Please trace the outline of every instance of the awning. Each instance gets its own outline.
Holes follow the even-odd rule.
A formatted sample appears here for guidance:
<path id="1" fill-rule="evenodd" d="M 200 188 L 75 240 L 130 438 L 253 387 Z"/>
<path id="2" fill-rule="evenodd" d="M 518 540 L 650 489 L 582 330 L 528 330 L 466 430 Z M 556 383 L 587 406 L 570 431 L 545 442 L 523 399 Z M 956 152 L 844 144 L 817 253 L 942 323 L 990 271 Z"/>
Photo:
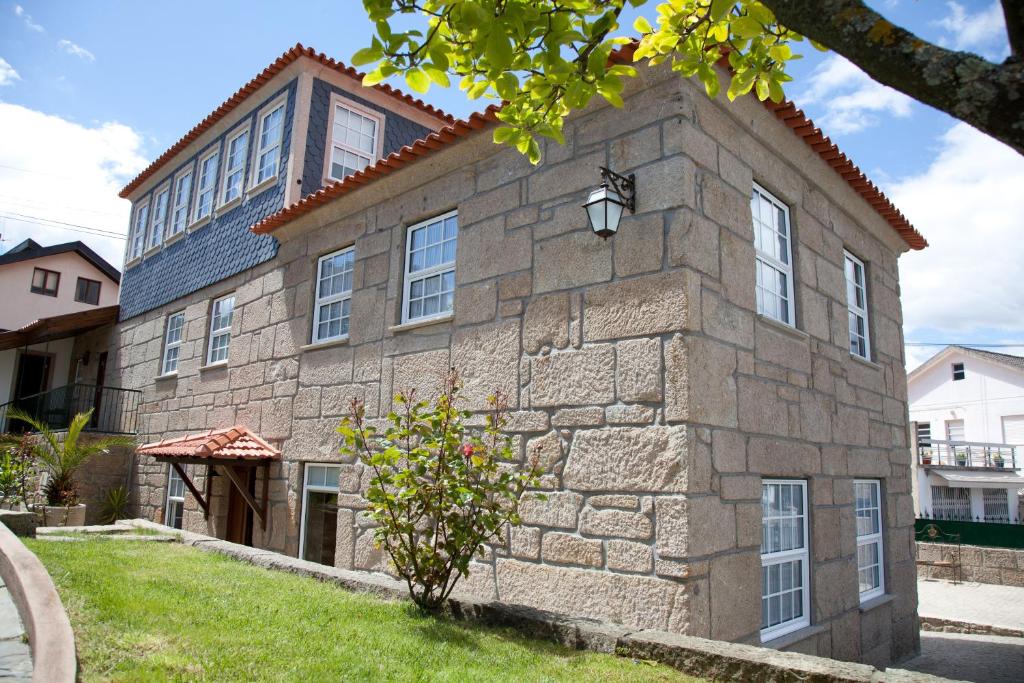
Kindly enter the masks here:
<path id="1" fill-rule="evenodd" d="M 117 322 L 119 305 L 97 308 L 36 320 L 18 329 L 0 333 L 0 351 L 7 350 L 74 336 Z"/>
<path id="2" fill-rule="evenodd" d="M 944 479 L 951 487 L 960 488 L 980 487 L 1016 489 L 1024 488 L 1024 477 L 1011 470 L 1002 472 L 998 471 L 953 471 L 932 469 L 931 473 Z"/>

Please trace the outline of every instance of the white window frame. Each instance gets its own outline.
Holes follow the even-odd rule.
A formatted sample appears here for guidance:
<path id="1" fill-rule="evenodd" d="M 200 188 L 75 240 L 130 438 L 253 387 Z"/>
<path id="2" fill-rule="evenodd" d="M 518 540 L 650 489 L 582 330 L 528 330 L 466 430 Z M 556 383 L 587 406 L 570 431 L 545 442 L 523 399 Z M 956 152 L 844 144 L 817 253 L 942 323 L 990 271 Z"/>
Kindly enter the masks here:
<path id="1" fill-rule="evenodd" d="M 177 473 L 172 464 L 168 463 L 167 494 L 166 492 L 164 521 L 165 525 L 173 527 L 173 518 L 171 514 L 171 504 L 173 503 L 181 506 L 184 514 L 185 494 L 186 487 L 185 487 L 183 478 Z M 181 480 L 182 484 L 182 496 L 172 496 L 172 482 L 174 478 Z"/>
<path id="2" fill-rule="evenodd" d="M 167 319 L 164 340 L 164 349 L 161 358 L 161 376 L 167 376 L 177 374 L 177 368 L 180 361 L 180 348 L 183 342 L 184 332 L 184 311 L 179 311 L 169 315 Z M 180 324 L 177 329 L 178 333 L 178 337 L 176 341 L 171 341 L 171 333 L 176 319 L 180 319 Z M 174 367 L 169 369 L 168 366 L 170 360 L 168 356 L 171 351 L 179 348 L 178 354 L 173 359 Z"/>
<path id="3" fill-rule="evenodd" d="M 322 272 L 324 263 L 333 258 L 349 253 L 353 253 L 353 264 L 350 272 L 354 275 L 354 245 L 324 255 L 318 258 L 317 267 L 317 276 L 314 285 L 314 315 L 311 342 L 316 343 L 345 339 L 350 335 L 347 331 L 335 336 L 320 336 L 319 331 L 322 307 L 335 303 L 340 302 L 344 305 L 344 301 L 351 300 L 353 288 L 328 296 L 322 296 L 320 290 L 322 282 Z"/>
<path id="4" fill-rule="evenodd" d="M 138 204 L 133 215 L 131 230 L 131 238 L 128 244 L 128 256 L 127 261 L 131 261 L 142 256 L 145 246 L 146 232 L 150 219 L 150 200 L 148 197 Z M 140 220 L 140 216 L 144 210 L 146 215 Z"/>
<path id="5" fill-rule="evenodd" d="M 169 212 L 169 229 L 164 241 L 169 241 L 174 237 L 185 232 L 190 222 L 189 212 L 190 202 L 194 187 L 194 167 L 190 166 L 174 177 L 171 199 L 172 205 Z M 178 204 L 178 197 L 183 191 L 182 184 L 187 178 L 189 182 L 189 188 L 184 192 L 183 203 Z M 178 223 L 179 210 L 181 218 L 180 225 Z"/>
<path id="6" fill-rule="evenodd" d="M 864 262 L 848 251 L 844 249 L 844 272 L 847 285 L 848 321 L 848 329 L 851 322 L 848 317 L 852 316 L 862 321 L 863 325 L 863 334 L 864 354 L 854 350 L 852 337 L 855 333 L 853 329 L 849 329 L 850 343 L 850 353 L 866 360 L 871 360 L 870 328 L 868 306 L 867 270 Z M 851 299 L 851 287 L 855 292 L 859 289 L 864 306 L 857 305 L 855 296 Z M 848 268 L 852 263 L 854 274 L 852 279 Z M 856 274 L 859 270 L 861 282 L 856 282 Z"/>
<path id="7" fill-rule="evenodd" d="M 802 530 L 804 543 L 802 548 L 771 553 L 761 553 L 761 568 L 801 559 L 802 577 L 802 617 L 764 628 L 760 632 L 761 642 L 767 642 L 806 627 L 810 625 L 810 539 L 808 533 L 808 523 L 809 513 L 807 493 L 807 481 L 799 479 L 762 479 L 762 487 L 770 485 L 795 485 L 800 488 L 802 496 Z M 761 591 L 762 601 L 766 596 L 766 586 L 762 585 Z M 764 521 L 762 521 L 762 535 L 764 527 Z"/>
<path id="8" fill-rule="evenodd" d="M 752 228 L 754 232 L 755 258 L 755 290 L 757 313 L 790 327 L 796 327 L 795 310 L 795 291 L 792 249 L 793 234 L 790 212 L 788 206 L 756 182 L 753 185 L 752 204 L 755 197 L 761 196 L 775 207 L 782 210 L 785 219 L 786 257 L 788 263 L 783 262 L 772 254 L 759 248 L 760 226 L 756 222 L 752 214 Z M 758 275 L 764 267 L 780 272 L 786 276 L 787 286 L 787 320 L 770 313 L 764 305 L 764 288 Z"/>
<path id="9" fill-rule="evenodd" d="M 884 547 L 883 537 L 884 531 L 882 512 L 883 503 L 881 485 L 880 480 L 855 480 L 855 515 L 858 519 L 861 510 L 873 510 L 877 518 L 877 531 L 862 535 L 857 530 L 858 564 L 858 584 L 859 582 L 859 572 L 862 568 L 860 564 L 860 547 L 876 545 L 878 562 L 879 582 L 878 587 L 860 592 L 860 602 L 863 603 L 885 594 Z M 878 508 L 858 508 L 860 499 L 856 494 L 856 486 L 869 486 L 874 488 Z"/>
<path id="10" fill-rule="evenodd" d="M 376 124 L 376 129 L 374 141 L 374 149 L 370 156 L 369 167 L 383 157 L 384 133 L 386 118 L 384 114 L 336 94 L 332 94 L 330 101 L 330 111 L 327 132 L 327 143 L 324 166 L 323 183 L 339 182 L 344 179 L 335 177 L 331 174 L 334 147 L 339 148 L 361 156 L 366 156 L 366 152 L 335 141 L 334 136 L 334 123 L 338 108 L 341 107 L 357 114 L 374 120 Z"/>
<path id="11" fill-rule="evenodd" d="M 167 226 L 168 220 L 171 197 L 171 185 L 168 183 L 163 186 L 154 192 L 151 206 L 150 217 L 150 224 L 147 234 L 144 254 L 161 246 Z M 160 198 L 166 196 L 166 201 L 162 217 L 158 217 L 158 212 L 160 204 Z"/>
<path id="12" fill-rule="evenodd" d="M 249 191 L 271 185 L 280 175 L 282 166 L 284 162 L 283 153 L 285 126 L 287 115 L 287 92 L 276 99 L 263 108 L 257 118 L 257 122 L 253 133 L 254 137 L 251 165 L 252 170 Z M 261 140 L 264 121 L 281 107 L 282 110 L 280 133 L 277 142 L 264 148 Z M 277 162 L 273 173 L 264 178 L 260 179 L 261 159 L 266 153 L 275 148 L 277 149 Z"/>
<path id="13" fill-rule="evenodd" d="M 210 311 L 207 358 L 207 366 L 225 365 L 228 361 L 231 337 L 231 327 L 234 319 L 235 301 L 235 294 L 233 293 L 215 299 L 212 303 Z M 214 324 L 220 315 L 219 307 L 223 302 L 231 300 L 231 309 L 230 318 L 225 326 L 214 328 Z M 227 353 L 223 359 L 213 360 L 214 341 L 225 336 L 227 337 L 227 343 L 224 347 Z"/>
<path id="14" fill-rule="evenodd" d="M 308 510 L 308 492 L 339 493 L 339 486 L 332 487 L 324 485 L 309 485 L 309 469 L 314 466 L 337 470 L 340 477 L 341 465 L 336 463 L 314 462 L 306 462 L 303 467 L 303 476 L 301 512 L 300 523 L 300 541 L 298 557 L 301 559 L 305 557 L 306 526 Z"/>
<path id="15" fill-rule="evenodd" d="M 194 196 L 192 210 L 192 225 L 196 225 L 202 222 L 212 219 L 216 205 L 218 182 L 218 175 L 222 160 L 220 156 L 221 151 L 219 143 L 209 152 L 199 159 L 196 169 L 196 176 L 193 182 L 193 192 Z M 209 159 L 216 157 L 211 184 L 208 189 L 210 196 L 209 211 L 199 216 L 201 196 L 208 190 L 204 190 L 202 183 L 203 173 L 203 166 Z"/>
<path id="16" fill-rule="evenodd" d="M 401 318 L 402 324 L 425 322 L 432 320 L 448 318 L 454 314 L 454 287 L 452 309 L 447 311 L 440 311 L 435 314 L 409 317 L 410 294 L 412 283 L 439 274 L 450 272 L 455 273 L 457 257 L 458 239 L 457 210 L 453 210 L 409 226 L 406 232 L 405 261 L 403 281 L 402 313 Z M 443 222 L 450 217 L 456 217 L 456 253 L 451 260 L 440 264 L 411 273 L 410 269 L 411 265 L 412 238 L 415 231 L 438 222 Z"/>
<path id="17" fill-rule="evenodd" d="M 227 138 L 224 147 L 224 167 L 221 179 L 218 208 L 242 200 L 246 190 L 246 173 L 249 156 L 249 150 L 251 125 L 248 121 Z M 231 159 L 230 154 L 232 144 L 243 136 L 246 136 L 245 147 L 240 156 L 239 166 L 231 167 L 227 166 Z M 239 172 L 241 176 L 238 181 L 237 194 L 231 198 L 227 198 L 228 186 L 228 181 L 233 172 Z"/>

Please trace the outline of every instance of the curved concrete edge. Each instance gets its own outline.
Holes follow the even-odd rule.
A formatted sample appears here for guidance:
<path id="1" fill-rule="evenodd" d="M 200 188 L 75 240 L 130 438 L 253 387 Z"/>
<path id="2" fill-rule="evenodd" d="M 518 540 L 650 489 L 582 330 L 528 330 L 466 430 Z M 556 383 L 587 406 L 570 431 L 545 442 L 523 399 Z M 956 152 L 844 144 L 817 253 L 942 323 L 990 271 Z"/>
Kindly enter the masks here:
<path id="1" fill-rule="evenodd" d="M 77 666 L 74 635 L 70 622 L 54 585 L 44 566 L 13 532 L 0 523 L 0 573 L 17 607 L 29 639 L 33 663 L 33 680 L 42 683 L 72 683 L 76 680 Z"/>

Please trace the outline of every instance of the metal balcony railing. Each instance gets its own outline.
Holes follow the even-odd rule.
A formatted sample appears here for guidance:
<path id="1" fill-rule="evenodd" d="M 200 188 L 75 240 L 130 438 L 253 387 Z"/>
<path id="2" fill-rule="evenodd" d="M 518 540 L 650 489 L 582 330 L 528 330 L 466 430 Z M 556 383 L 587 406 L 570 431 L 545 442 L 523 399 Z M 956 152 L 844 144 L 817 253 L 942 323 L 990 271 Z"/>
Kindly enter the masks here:
<path id="1" fill-rule="evenodd" d="M 86 430 L 114 434 L 136 434 L 138 412 L 142 391 L 86 384 L 69 384 L 49 391 L 16 399 L 0 406 L 0 432 L 23 432 L 28 430 L 28 425 L 10 416 L 9 412 L 12 407 L 17 408 L 49 426 L 54 431 L 66 429 L 76 414 L 93 410 L 92 418 Z"/>
<path id="2" fill-rule="evenodd" d="M 918 441 L 917 448 L 918 464 L 936 467 L 958 467 L 982 469 L 1006 469 L 1013 470 L 1017 468 L 1016 447 L 1008 444 L 940 440 L 930 439 L 926 441 Z"/>

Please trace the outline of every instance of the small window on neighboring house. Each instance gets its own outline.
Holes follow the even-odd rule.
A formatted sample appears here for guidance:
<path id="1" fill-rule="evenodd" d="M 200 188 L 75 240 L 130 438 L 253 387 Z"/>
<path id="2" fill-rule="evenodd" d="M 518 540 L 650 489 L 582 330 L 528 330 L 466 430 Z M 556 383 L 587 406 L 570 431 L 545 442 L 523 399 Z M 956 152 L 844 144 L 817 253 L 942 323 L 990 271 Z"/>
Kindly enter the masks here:
<path id="1" fill-rule="evenodd" d="M 332 135 L 330 152 L 330 177 L 336 180 L 341 180 L 350 175 L 365 168 L 376 160 L 378 147 L 378 135 L 382 119 L 379 115 L 336 102 L 333 109 Z"/>
<path id="2" fill-rule="evenodd" d="M 175 180 L 171 221 L 169 237 L 179 234 L 186 228 L 188 221 L 188 205 L 192 187 L 192 170 L 190 169 Z"/>
<path id="3" fill-rule="evenodd" d="M 457 237 L 457 212 L 451 212 L 410 227 L 407 236 L 406 262 L 404 289 L 403 323 L 445 316 L 453 311 L 453 299 L 455 284 L 455 264 Z"/>
<path id="4" fill-rule="evenodd" d="M 1009 523 L 1009 491 L 1006 489 L 994 488 L 983 488 L 983 494 L 984 516 L 986 522 L 998 522 Z"/>
<path id="5" fill-rule="evenodd" d="M 849 324 L 850 353 L 865 359 L 870 359 L 869 335 L 865 268 L 863 262 L 848 252 L 844 252 Z"/>
<path id="6" fill-rule="evenodd" d="M 916 433 L 918 446 L 931 447 L 931 431 L 929 422 L 918 422 L 916 425 Z"/>
<path id="7" fill-rule="evenodd" d="M 60 275 L 58 272 L 40 268 L 34 268 L 31 288 L 31 292 L 44 295 L 56 297 L 58 293 Z"/>
<path id="8" fill-rule="evenodd" d="M 248 141 L 249 129 L 246 127 L 228 140 L 225 162 L 225 168 L 221 203 L 226 204 L 241 197 L 245 173 L 245 166 L 248 153 Z"/>
<path id="9" fill-rule="evenodd" d="M 234 295 L 229 295 L 214 301 L 211 311 L 210 333 L 209 338 L 208 365 L 227 362 L 230 342 L 234 303 L 235 299 Z"/>
<path id="10" fill-rule="evenodd" d="M 181 530 L 183 523 L 184 499 L 185 486 L 183 480 L 174 467 L 175 466 L 169 464 L 167 492 L 167 499 L 165 509 L 165 525 Z"/>
<path id="11" fill-rule="evenodd" d="M 275 177 L 278 173 L 281 151 L 281 146 L 283 130 L 285 106 L 283 102 L 261 116 L 258 127 L 258 143 L 256 155 L 256 171 L 253 182 L 254 186 Z"/>
<path id="12" fill-rule="evenodd" d="M 101 287 L 101 282 L 85 278 L 78 277 L 76 285 L 75 301 L 98 306 Z"/>
<path id="13" fill-rule="evenodd" d="M 762 484 L 762 510 L 763 528 L 761 550 L 762 578 L 762 607 L 761 640 L 765 642 L 810 625 L 809 578 L 809 551 L 806 494 L 806 482 L 799 480 L 765 480 Z"/>
<path id="14" fill-rule="evenodd" d="M 952 363 L 952 378 L 954 381 L 965 380 L 965 370 L 964 363 Z"/>
<path id="15" fill-rule="evenodd" d="M 354 248 L 347 248 L 322 257 L 318 261 L 318 265 L 312 342 L 320 342 L 347 337 L 349 330 L 350 304 L 353 280 Z"/>
<path id="16" fill-rule="evenodd" d="M 972 521 L 970 488 L 956 488 L 945 486 L 939 486 L 931 485 L 932 509 L 932 518 L 938 520 Z"/>
<path id="17" fill-rule="evenodd" d="M 876 480 L 855 481 L 855 502 L 859 588 L 861 603 L 884 594 L 883 541 L 883 532 L 881 518 L 880 482 Z"/>
<path id="18" fill-rule="evenodd" d="M 219 151 L 214 151 L 199 162 L 199 169 L 193 223 L 208 217 L 212 214 L 219 157 Z"/>
<path id="19" fill-rule="evenodd" d="M 755 183 L 753 190 L 751 206 L 756 257 L 756 303 L 758 313 L 791 326 L 795 325 L 793 269 L 792 264 L 790 226 L 788 207 Z"/>
<path id="20" fill-rule="evenodd" d="M 128 252 L 128 260 L 131 260 L 142 255 L 146 231 L 149 221 L 149 204 L 148 201 L 136 208 L 135 219 L 132 228 Z"/>
<path id="21" fill-rule="evenodd" d="M 167 187 L 157 193 L 156 197 L 153 203 L 152 218 L 146 249 L 152 249 L 160 245 L 162 241 L 168 213 L 168 207 L 171 188 Z"/>
<path id="22" fill-rule="evenodd" d="M 170 315 L 168 318 L 162 362 L 161 374 L 168 375 L 177 372 L 180 349 L 182 341 L 184 322 L 184 311 Z"/>

